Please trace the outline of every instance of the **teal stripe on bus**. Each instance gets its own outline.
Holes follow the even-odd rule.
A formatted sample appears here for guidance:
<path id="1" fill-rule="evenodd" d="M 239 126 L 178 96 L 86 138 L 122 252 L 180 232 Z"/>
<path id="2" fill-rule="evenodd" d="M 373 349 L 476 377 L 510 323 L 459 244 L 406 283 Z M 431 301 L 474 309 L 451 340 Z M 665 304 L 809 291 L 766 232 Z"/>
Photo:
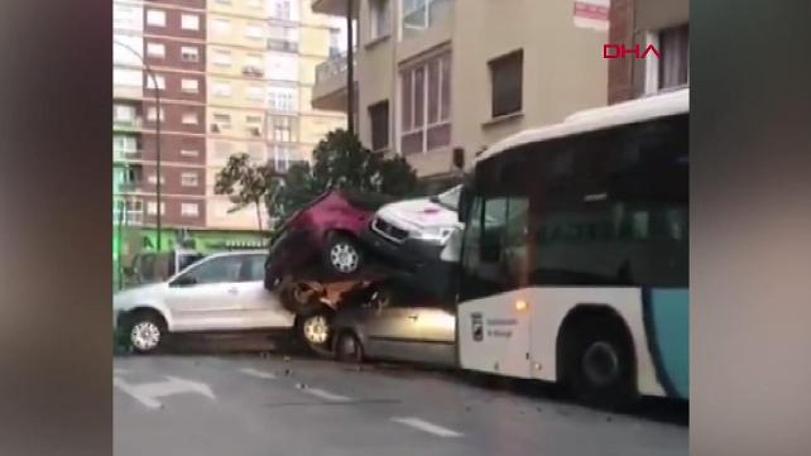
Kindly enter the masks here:
<path id="1" fill-rule="evenodd" d="M 651 322 L 654 330 L 648 336 L 654 338 L 654 345 L 657 349 L 653 356 L 659 357 L 658 361 L 676 396 L 685 399 L 689 398 L 689 293 L 688 289 L 652 289 L 651 294 Z"/>

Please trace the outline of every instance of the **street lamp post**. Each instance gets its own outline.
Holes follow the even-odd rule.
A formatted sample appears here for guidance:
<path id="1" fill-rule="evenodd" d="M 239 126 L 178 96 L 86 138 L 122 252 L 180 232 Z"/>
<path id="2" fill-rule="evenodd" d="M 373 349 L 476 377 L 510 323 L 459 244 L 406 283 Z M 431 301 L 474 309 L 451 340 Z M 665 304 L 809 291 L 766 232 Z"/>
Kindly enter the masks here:
<path id="1" fill-rule="evenodd" d="M 157 231 L 156 240 L 156 249 L 159 253 L 161 249 L 162 230 L 161 223 L 162 219 L 161 208 L 161 189 L 162 185 L 161 180 L 161 123 L 162 119 L 161 112 L 161 107 L 160 92 L 156 77 L 150 66 L 139 52 L 128 45 L 115 39 L 114 43 L 126 49 L 135 55 L 141 62 L 143 66 L 153 83 L 155 95 L 156 113 L 156 198 L 157 202 L 156 221 L 156 227 Z"/>
<path id="2" fill-rule="evenodd" d="M 349 134 L 355 134 L 355 123 L 354 119 L 355 113 L 355 108 L 354 69 L 353 16 L 354 3 L 353 0 L 347 0 L 346 20 L 347 30 L 347 123 Z"/>

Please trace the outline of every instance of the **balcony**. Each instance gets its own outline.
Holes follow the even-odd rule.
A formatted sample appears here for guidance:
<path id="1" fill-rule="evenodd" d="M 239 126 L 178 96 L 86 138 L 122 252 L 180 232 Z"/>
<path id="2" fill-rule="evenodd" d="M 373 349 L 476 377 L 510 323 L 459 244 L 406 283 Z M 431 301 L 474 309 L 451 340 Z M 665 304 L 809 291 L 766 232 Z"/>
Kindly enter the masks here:
<path id="1" fill-rule="evenodd" d="M 143 210 L 126 210 L 122 211 L 114 208 L 113 213 L 113 224 L 116 225 L 120 224 L 124 226 L 139 226 L 143 225 L 144 221 L 144 214 Z"/>
<path id="2" fill-rule="evenodd" d="M 347 103 L 347 57 L 345 53 L 331 58 L 317 65 L 315 71 L 315 83 L 312 93 L 312 104 L 315 109 L 334 111 L 345 111 Z"/>
<path id="3" fill-rule="evenodd" d="M 141 117 L 137 117 L 133 119 L 113 119 L 113 130 L 123 132 L 139 132 L 142 128 L 143 124 L 143 120 Z"/>
<path id="4" fill-rule="evenodd" d="M 323 14 L 335 16 L 346 16 L 347 0 L 311 0 L 311 7 L 313 12 Z M 354 18 L 358 18 L 359 3 L 360 5 L 361 0 L 353 0 L 353 10 L 352 14 Z"/>

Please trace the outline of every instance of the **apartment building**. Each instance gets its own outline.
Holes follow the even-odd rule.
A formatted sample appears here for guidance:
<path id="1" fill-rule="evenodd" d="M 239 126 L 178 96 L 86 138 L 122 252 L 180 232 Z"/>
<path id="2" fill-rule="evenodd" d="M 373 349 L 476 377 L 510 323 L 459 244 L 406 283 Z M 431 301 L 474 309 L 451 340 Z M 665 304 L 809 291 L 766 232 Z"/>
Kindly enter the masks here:
<path id="1" fill-rule="evenodd" d="M 609 39 L 610 43 L 624 45 L 628 50 L 638 46 L 643 50 L 652 44 L 660 53 L 662 57 L 657 58 L 649 54 L 648 58 L 640 59 L 629 57 L 622 59 L 613 59 L 609 61 L 608 95 L 610 104 L 667 90 L 683 87 L 689 85 L 689 0 L 612 0 L 610 8 L 610 26 Z"/>
<path id="2" fill-rule="evenodd" d="M 146 233 L 156 225 L 158 209 L 169 239 L 172 232 L 217 232 L 226 234 L 257 231 L 259 225 L 254 208 L 235 211 L 229 198 L 213 193 L 217 174 L 232 154 L 247 153 L 257 162 L 270 162 L 282 171 L 295 161 L 310 161 L 312 149 L 329 130 L 345 125 L 345 117 L 341 112 L 313 110 L 309 102 L 314 81 L 315 65 L 336 53 L 334 18 L 312 13 L 308 0 L 114 0 L 114 84 L 113 117 L 114 187 L 114 223 L 121 223 Z M 161 206 L 157 205 L 157 122 L 160 117 Z M 262 210 L 263 227 L 267 227 L 267 215 Z M 155 96 L 160 95 L 160 116 L 157 108 Z"/>
<path id="3" fill-rule="evenodd" d="M 358 38 L 355 65 L 356 70 L 358 133 L 362 142 L 372 149 L 405 156 L 425 181 L 442 181 L 453 175 L 452 149 L 464 148 L 468 165 L 480 149 L 523 129 L 560 121 L 574 111 L 607 103 L 607 63 L 601 54 L 608 37 L 608 0 L 557 0 L 540 2 L 473 0 L 355 0 L 356 9 L 352 12 L 358 23 Z M 321 65 L 313 95 L 313 105 L 323 109 L 345 110 L 346 104 L 346 59 L 334 58 Z M 346 15 L 346 0 L 311 0 L 314 11 L 339 16 Z"/>

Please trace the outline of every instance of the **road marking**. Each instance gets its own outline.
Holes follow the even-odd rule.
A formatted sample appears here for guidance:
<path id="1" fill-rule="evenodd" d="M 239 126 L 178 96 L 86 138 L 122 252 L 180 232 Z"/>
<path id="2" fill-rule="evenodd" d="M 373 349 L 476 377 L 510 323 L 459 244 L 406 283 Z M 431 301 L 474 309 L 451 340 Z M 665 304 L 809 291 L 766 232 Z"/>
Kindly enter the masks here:
<path id="1" fill-rule="evenodd" d="M 202 395 L 214 400 L 216 399 L 210 387 L 206 384 L 171 376 L 166 376 L 167 381 L 134 385 L 129 383 L 118 377 L 114 377 L 114 386 L 135 399 L 148 408 L 153 409 L 157 409 L 162 408 L 162 404 L 156 399 L 158 398 L 185 393 L 194 393 Z"/>
<path id="2" fill-rule="evenodd" d="M 259 378 L 271 380 L 278 378 L 275 374 L 250 368 L 244 368 L 239 371 L 247 375 Z"/>
<path id="3" fill-rule="evenodd" d="M 352 400 L 348 397 L 332 393 L 321 389 L 313 388 L 300 389 L 301 390 L 312 395 L 329 401 L 340 402 L 346 402 Z"/>
<path id="4" fill-rule="evenodd" d="M 464 435 L 457 432 L 434 424 L 415 417 L 393 417 L 391 420 L 398 423 L 403 424 L 428 433 L 442 437 L 449 437 L 456 438 L 461 437 Z"/>

